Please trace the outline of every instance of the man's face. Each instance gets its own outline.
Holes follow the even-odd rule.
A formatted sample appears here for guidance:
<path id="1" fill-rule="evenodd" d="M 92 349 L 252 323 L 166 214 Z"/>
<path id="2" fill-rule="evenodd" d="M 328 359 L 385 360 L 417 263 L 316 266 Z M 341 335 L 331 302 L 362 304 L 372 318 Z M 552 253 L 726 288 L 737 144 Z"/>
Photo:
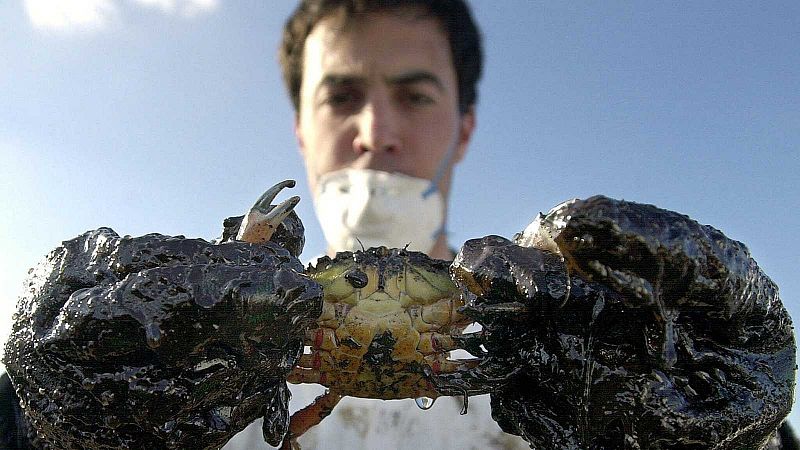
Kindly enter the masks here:
<path id="1" fill-rule="evenodd" d="M 304 49 L 304 67 L 296 132 L 305 161 L 311 190 L 315 192 L 317 176 L 346 167 L 396 172 L 431 180 L 448 151 L 452 149 L 453 156 L 445 177 L 439 182 L 442 193 L 447 199 L 450 169 L 463 155 L 474 127 L 474 113 L 459 114 L 457 80 L 446 36 L 435 19 L 421 16 L 414 9 L 369 14 L 350 22 L 344 29 L 339 20 L 328 18 L 319 22 L 308 37 Z"/>

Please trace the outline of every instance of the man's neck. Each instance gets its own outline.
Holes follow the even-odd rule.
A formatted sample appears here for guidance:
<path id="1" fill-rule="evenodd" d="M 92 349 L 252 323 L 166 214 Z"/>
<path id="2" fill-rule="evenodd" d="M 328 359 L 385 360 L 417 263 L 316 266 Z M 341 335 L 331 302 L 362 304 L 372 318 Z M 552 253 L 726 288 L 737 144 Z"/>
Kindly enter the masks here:
<path id="1" fill-rule="evenodd" d="M 448 245 L 444 234 L 441 234 L 434 245 L 433 249 L 427 254 L 432 258 L 437 259 L 448 260 L 452 260 L 455 256 L 452 251 Z"/>

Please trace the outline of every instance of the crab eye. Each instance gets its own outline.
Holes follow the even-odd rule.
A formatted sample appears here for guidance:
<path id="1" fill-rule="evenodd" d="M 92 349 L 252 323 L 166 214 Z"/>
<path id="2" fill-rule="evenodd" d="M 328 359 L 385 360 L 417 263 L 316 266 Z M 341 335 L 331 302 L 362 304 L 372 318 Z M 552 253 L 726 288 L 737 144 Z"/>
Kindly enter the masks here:
<path id="1" fill-rule="evenodd" d="M 345 274 L 345 280 L 347 280 L 351 286 L 358 289 L 366 286 L 368 282 L 367 274 L 360 270 L 354 269 Z"/>

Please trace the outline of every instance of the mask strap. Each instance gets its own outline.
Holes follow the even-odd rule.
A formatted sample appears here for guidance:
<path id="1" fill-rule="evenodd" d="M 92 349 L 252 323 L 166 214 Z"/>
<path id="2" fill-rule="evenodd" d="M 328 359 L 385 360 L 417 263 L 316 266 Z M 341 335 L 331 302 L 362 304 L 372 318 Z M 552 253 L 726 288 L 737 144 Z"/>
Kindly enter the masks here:
<path id="1" fill-rule="evenodd" d="M 452 145 L 447 151 L 444 157 L 437 168 L 437 170 L 428 187 L 422 194 L 422 198 L 425 199 L 434 193 L 438 190 L 438 184 L 443 178 L 456 149 L 456 145 Z M 444 232 L 443 227 L 441 232 Z M 438 231 L 437 234 L 441 234 Z"/>
<path id="2" fill-rule="evenodd" d="M 447 151 L 444 157 L 437 168 L 437 170 L 428 187 L 422 194 L 422 198 L 425 199 L 436 192 L 438 189 L 438 183 L 442 180 L 455 152 L 456 146 L 452 145 Z M 443 222 L 432 234 L 434 241 L 438 240 L 439 236 L 447 234 L 447 231 Z"/>

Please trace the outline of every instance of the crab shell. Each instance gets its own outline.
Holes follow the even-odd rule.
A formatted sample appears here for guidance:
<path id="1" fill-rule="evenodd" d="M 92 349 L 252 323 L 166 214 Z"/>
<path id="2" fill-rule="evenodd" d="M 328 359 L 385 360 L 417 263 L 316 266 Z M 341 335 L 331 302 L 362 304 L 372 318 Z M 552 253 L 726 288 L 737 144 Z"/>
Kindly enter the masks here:
<path id="1" fill-rule="evenodd" d="M 317 321 L 318 328 L 308 331 L 306 339 L 307 353 L 302 356 L 298 367 L 290 374 L 288 381 L 295 383 L 320 383 L 339 395 L 370 398 L 389 399 L 424 397 L 435 398 L 439 395 L 425 376 L 426 365 L 432 373 L 459 371 L 470 367 L 470 360 L 452 360 L 448 358 L 449 350 L 457 348 L 457 339 L 472 321 L 457 311 L 464 303 L 448 272 L 449 262 L 430 258 L 422 253 L 379 247 L 357 252 L 340 252 L 334 258 L 322 257 L 315 266 L 307 269 L 306 274 L 324 288 L 323 312 Z"/>

